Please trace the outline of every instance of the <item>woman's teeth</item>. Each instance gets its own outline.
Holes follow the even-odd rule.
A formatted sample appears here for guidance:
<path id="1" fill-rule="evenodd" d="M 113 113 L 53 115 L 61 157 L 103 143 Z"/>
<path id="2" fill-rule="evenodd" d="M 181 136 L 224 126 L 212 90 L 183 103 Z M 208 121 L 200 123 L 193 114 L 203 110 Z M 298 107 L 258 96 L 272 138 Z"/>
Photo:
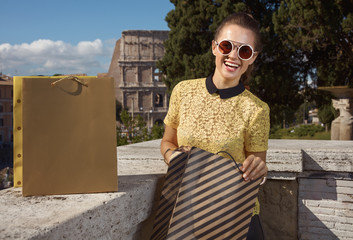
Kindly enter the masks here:
<path id="1" fill-rule="evenodd" d="M 225 65 L 230 67 L 237 68 L 239 67 L 239 65 L 234 63 L 225 62 Z"/>

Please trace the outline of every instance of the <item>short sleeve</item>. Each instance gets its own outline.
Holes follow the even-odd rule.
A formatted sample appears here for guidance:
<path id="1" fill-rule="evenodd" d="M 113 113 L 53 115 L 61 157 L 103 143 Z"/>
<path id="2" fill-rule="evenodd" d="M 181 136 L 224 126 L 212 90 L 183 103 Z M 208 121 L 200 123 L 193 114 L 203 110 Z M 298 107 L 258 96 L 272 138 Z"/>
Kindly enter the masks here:
<path id="1" fill-rule="evenodd" d="M 180 83 L 179 82 L 174 88 L 172 92 L 169 104 L 168 112 L 164 120 L 164 123 L 167 125 L 172 127 L 176 129 L 179 125 L 180 113 L 179 111 L 180 107 Z"/>
<path id="2" fill-rule="evenodd" d="M 251 152 L 262 152 L 267 150 L 268 148 L 268 142 L 270 126 L 269 109 L 268 105 L 264 104 L 260 109 L 260 106 L 252 117 L 251 117 L 245 138 L 245 147 L 246 151 Z"/>

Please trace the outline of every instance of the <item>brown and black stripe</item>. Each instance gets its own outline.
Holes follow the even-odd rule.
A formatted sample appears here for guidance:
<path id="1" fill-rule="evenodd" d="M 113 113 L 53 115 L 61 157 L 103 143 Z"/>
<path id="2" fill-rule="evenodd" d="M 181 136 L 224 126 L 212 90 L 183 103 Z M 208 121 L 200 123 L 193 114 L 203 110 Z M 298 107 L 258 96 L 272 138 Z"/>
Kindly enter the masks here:
<path id="1" fill-rule="evenodd" d="M 178 239 L 182 240 L 191 239 L 246 239 L 246 237 L 259 187 L 260 179 L 255 181 L 245 182 L 240 171 L 233 160 L 193 147 L 189 153 L 181 153 L 172 159 L 166 175 L 154 224 L 151 240 L 174 239 Z"/>

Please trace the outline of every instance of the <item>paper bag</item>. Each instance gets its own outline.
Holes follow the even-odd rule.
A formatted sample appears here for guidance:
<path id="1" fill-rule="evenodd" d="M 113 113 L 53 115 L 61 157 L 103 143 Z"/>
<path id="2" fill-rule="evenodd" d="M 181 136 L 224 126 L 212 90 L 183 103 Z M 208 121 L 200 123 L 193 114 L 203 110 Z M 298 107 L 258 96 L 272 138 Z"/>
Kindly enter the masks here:
<path id="1" fill-rule="evenodd" d="M 108 192 L 117 191 L 117 165 L 116 142 L 115 107 L 114 85 L 113 79 L 108 78 L 61 76 L 59 77 L 14 77 L 14 185 L 23 187 L 23 196 L 34 195 L 84 193 Z"/>
<path id="2" fill-rule="evenodd" d="M 239 169 L 236 165 L 235 161 L 216 154 L 213 154 L 198 148 L 193 148 L 189 153 L 181 152 L 172 158 L 165 179 L 154 223 L 153 231 L 151 239 L 155 240 L 160 239 L 178 239 L 182 240 L 193 239 L 246 239 L 248 230 L 259 189 L 260 179 L 252 181 L 245 182 Z"/>

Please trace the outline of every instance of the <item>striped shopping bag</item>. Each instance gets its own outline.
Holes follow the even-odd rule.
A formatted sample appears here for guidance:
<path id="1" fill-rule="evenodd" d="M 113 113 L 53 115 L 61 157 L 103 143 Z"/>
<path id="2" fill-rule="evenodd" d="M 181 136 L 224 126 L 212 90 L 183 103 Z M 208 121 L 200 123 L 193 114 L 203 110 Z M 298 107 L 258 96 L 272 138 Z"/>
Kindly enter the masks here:
<path id="1" fill-rule="evenodd" d="M 234 160 L 194 147 L 188 153 L 182 152 L 177 152 L 171 161 L 165 178 L 157 211 L 155 218 L 151 240 L 174 239 L 186 240 L 189 239 L 246 239 L 247 234 L 260 184 L 261 179 L 245 182 L 242 177 L 242 173 Z"/>

